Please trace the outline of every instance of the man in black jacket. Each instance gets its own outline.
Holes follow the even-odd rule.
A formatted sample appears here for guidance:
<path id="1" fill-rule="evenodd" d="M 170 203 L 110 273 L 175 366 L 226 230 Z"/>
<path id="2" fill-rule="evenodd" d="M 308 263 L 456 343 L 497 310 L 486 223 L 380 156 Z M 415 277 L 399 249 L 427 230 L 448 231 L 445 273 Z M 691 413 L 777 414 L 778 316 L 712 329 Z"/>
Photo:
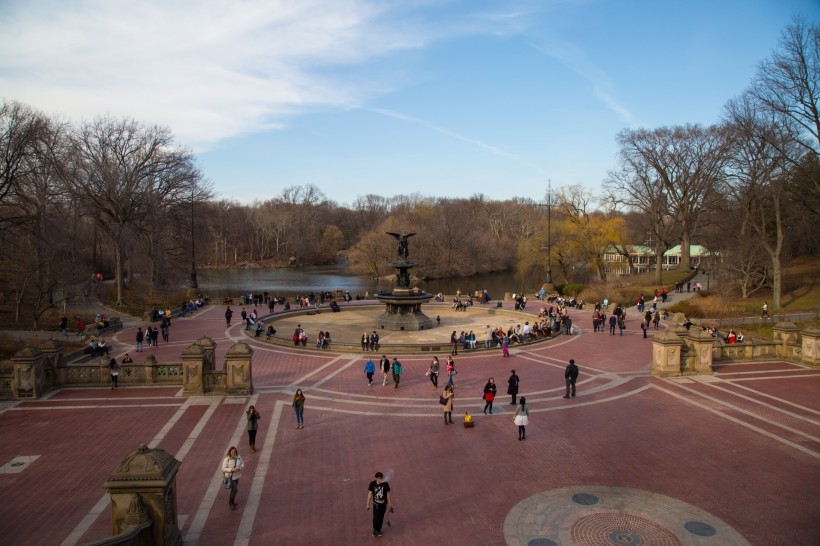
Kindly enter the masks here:
<path id="1" fill-rule="evenodd" d="M 565 370 L 566 389 L 566 393 L 563 398 L 575 397 L 576 393 L 576 381 L 578 376 L 579 370 L 575 363 L 574 359 L 570 359 L 569 364 Z"/>

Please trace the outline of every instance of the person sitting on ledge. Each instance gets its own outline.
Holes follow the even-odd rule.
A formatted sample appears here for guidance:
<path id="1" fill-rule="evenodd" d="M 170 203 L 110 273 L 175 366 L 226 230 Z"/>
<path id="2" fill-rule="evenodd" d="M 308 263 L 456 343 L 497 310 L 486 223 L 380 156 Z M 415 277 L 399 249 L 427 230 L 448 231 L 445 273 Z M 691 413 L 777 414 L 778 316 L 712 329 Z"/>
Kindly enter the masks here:
<path id="1" fill-rule="evenodd" d="M 333 313 L 334 312 L 339 312 L 340 310 L 340 308 L 338 304 L 335 300 L 332 300 L 330 303 L 330 307 Z"/>
<path id="2" fill-rule="evenodd" d="M 464 428 L 472 428 L 476 425 L 475 424 L 472 420 L 472 418 L 468 411 L 465 415 L 464 420 Z"/>

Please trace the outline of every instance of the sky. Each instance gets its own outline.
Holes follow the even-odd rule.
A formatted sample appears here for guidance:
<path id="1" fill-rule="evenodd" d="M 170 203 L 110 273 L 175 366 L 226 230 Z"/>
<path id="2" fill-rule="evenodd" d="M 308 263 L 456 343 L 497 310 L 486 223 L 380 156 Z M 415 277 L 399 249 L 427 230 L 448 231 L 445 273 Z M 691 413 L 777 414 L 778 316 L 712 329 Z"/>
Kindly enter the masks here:
<path id="1" fill-rule="evenodd" d="M 720 122 L 723 106 L 751 83 L 756 67 L 776 47 L 783 28 L 798 14 L 815 24 L 820 18 L 820 0 L 376 0 L 0 0 L 0 99 L 20 101 L 62 119 L 80 123 L 105 115 L 169 127 L 178 145 L 194 150 L 200 170 L 218 197 L 246 203 L 278 197 L 285 188 L 313 184 L 330 200 L 345 206 L 368 194 L 468 198 L 479 193 L 494 201 L 518 197 L 543 200 L 547 189 L 579 184 L 597 194 L 608 172 L 617 166 L 616 134 L 626 129 Z"/>

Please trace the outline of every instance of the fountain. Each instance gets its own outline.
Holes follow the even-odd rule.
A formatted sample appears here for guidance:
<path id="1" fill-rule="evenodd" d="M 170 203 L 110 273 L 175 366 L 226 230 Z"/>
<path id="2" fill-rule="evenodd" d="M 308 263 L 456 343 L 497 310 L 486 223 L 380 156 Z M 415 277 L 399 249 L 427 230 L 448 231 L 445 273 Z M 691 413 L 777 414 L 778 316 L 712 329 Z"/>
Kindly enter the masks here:
<path id="1" fill-rule="evenodd" d="M 427 303 L 433 296 L 416 288 L 411 289 L 409 271 L 419 264 L 408 262 L 408 239 L 416 233 L 403 234 L 388 232 L 388 234 L 396 238 L 399 244 L 398 251 L 399 261 L 388 264 L 396 270 L 396 281 L 393 290 L 387 293 L 379 293 L 375 295 L 378 300 L 386 305 L 386 310 L 377 318 L 377 328 L 397 331 L 408 330 L 424 330 L 432 327 L 432 320 L 421 311 L 422 304 Z"/>

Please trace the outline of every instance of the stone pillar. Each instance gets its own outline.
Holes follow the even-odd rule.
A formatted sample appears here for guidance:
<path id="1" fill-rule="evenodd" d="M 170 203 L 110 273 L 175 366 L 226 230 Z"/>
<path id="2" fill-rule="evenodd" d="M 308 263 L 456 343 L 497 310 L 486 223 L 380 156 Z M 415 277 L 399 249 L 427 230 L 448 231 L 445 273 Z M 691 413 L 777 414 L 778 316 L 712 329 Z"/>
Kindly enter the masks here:
<path id="1" fill-rule="evenodd" d="M 685 341 L 689 347 L 690 352 L 694 354 L 693 365 L 693 372 L 697 374 L 712 374 L 713 348 L 715 339 L 707 332 L 701 330 L 689 335 Z"/>
<path id="2" fill-rule="evenodd" d="M 118 535 L 132 525 L 136 507 L 152 522 L 150 544 L 164 546 L 182 544 L 182 537 L 178 525 L 176 494 L 176 476 L 181 463 L 169 454 L 160 449 L 151 449 L 143 444 L 125 457 L 114 472 L 110 474 L 103 486 L 108 492 L 111 498 L 112 530 L 114 535 Z"/>
<path id="3" fill-rule="evenodd" d="M 158 363 L 155 356 L 153 354 L 149 354 L 146 358 L 143 364 L 144 378 L 146 384 L 153 385 L 156 381 L 157 367 Z M 125 370 L 121 370 L 120 380 L 122 380 L 122 376 L 125 375 Z M 136 377 L 136 368 L 131 375 Z M 121 366 L 121 368 L 125 368 L 127 366 Z"/>
<path id="4" fill-rule="evenodd" d="M 44 355 L 39 349 L 28 347 L 17 352 L 11 359 L 13 367 L 12 386 L 12 391 L 15 397 L 19 399 L 35 399 L 43 395 L 45 391 L 44 369 Z"/>
<path id="5" fill-rule="evenodd" d="M 239 342 L 233 345 L 226 354 L 225 369 L 226 376 L 225 381 L 227 395 L 249 395 L 253 393 L 252 370 L 252 357 L 253 351 L 251 347 L 244 343 Z"/>
<path id="6" fill-rule="evenodd" d="M 681 374 L 681 352 L 683 344 L 683 340 L 673 332 L 668 331 L 664 331 L 654 336 L 652 341 L 653 349 L 651 369 L 651 373 L 658 376 L 665 377 Z"/>
<path id="7" fill-rule="evenodd" d="M 60 380 L 58 374 L 58 370 L 62 362 L 62 357 L 64 348 L 62 344 L 53 340 L 49 340 L 41 344 L 38 348 L 44 353 L 44 376 L 45 388 L 49 389 L 59 384 Z"/>
<path id="8" fill-rule="evenodd" d="M 812 326 L 801 332 L 802 338 L 802 342 L 801 359 L 803 363 L 815 366 L 820 366 L 820 327 Z"/>
<path id="9" fill-rule="evenodd" d="M 793 357 L 794 348 L 800 345 L 800 332 L 797 326 L 792 322 L 779 322 L 773 326 L 773 336 L 775 341 L 779 343 L 778 354 L 780 357 L 788 359 Z"/>
<path id="10" fill-rule="evenodd" d="M 199 396 L 204 395 L 205 391 L 204 380 L 204 365 L 206 358 L 205 351 L 197 342 L 187 347 L 181 354 L 182 366 L 183 396 Z"/>
<path id="11" fill-rule="evenodd" d="M 198 345 L 204 350 L 203 372 L 211 372 L 216 369 L 215 362 L 215 353 L 216 343 L 211 337 L 203 336 L 194 343 Z"/>

